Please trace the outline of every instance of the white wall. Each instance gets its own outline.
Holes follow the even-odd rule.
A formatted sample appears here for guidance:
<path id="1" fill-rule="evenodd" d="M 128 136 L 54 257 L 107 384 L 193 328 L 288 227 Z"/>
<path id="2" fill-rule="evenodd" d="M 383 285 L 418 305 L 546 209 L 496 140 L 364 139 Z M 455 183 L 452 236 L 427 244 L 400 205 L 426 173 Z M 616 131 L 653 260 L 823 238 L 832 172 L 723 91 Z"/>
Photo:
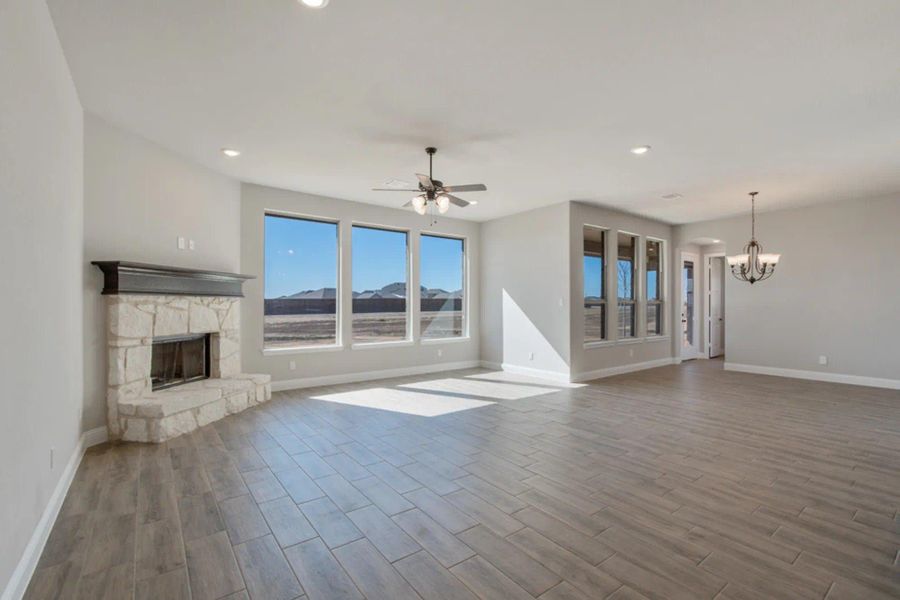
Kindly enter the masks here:
<path id="1" fill-rule="evenodd" d="M 900 353 L 896 349 L 896 340 L 900 339 L 900 316 L 895 305 L 900 292 L 900 195 L 886 198 L 828 204 L 757 214 L 757 236 L 767 252 L 782 253 L 782 259 L 772 279 L 750 285 L 726 276 L 726 362 L 731 363 L 805 371 L 828 375 L 838 374 L 900 381 Z M 729 255 L 739 253 L 750 236 L 750 220 L 748 216 L 675 227 L 677 245 L 701 237 L 721 238 Z M 828 365 L 818 365 L 819 355 L 828 356 Z"/>
<path id="2" fill-rule="evenodd" d="M 570 213 L 571 324 L 571 364 L 573 377 L 577 379 L 593 376 L 599 376 L 630 365 L 668 360 L 672 355 L 670 339 L 674 323 L 670 316 L 673 295 L 672 276 L 672 227 L 663 223 L 616 211 L 573 201 Z M 615 261 L 616 235 L 618 231 L 640 236 L 638 259 L 643 263 L 644 247 L 647 236 L 664 241 L 663 253 L 664 327 L 664 336 L 649 338 L 645 336 L 645 317 L 642 303 L 638 302 L 636 338 L 616 341 L 616 274 Z M 584 346 L 583 275 L 583 225 L 591 225 L 607 229 L 609 233 L 607 240 L 607 262 L 608 344 Z M 645 281 L 642 263 L 639 267 L 640 281 L 636 281 L 636 289 L 641 296 Z"/>
<path id="3" fill-rule="evenodd" d="M 548 376 L 568 379 L 570 372 L 570 334 L 569 203 L 562 203 L 482 223 L 482 315 L 481 358 L 486 362 L 542 372 Z"/>
<path id="4" fill-rule="evenodd" d="M 84 150 L 84 262 L 80 264 L 84 277 L 84 429 L 105 426 L 107 366 L 105 327 L 105 303 L 101 295 L 102 275 L 90 260 L 125 260 L 211 270 L 238 272 L 240 260 L 240 186 L 238 182 L 190 162 L 141 137 L 117 128 L 88 113 L 85 117 Z M 176 241 L 179 236 L 195 240 L 195 250 L 178 250 Z"/>
<path id="5" fill-rule="evenodd" d="M 0 407 L 0 590 L 6 588 L 69 460 L 77 446 L 81 432 L 82 324 L 81 320 L 83 183 L 82 110 L 45 3 L 33 0 L 4 0 L 0 5 L 0 201 L 0 253 L 3 265 L 3 292 L 0 296 L 0 365 L 3 388 Z M 55 447 L 55 466 L 50 469 L 50 449 Z"/>
<path id="6" fill-rule="evenodd" d="M 481 323 L 479 305 L 480 227 L 478 223 L 443 217 L 431 228 L 428 219 L 409 210 L 392 209 L 244 183 L 242 187 L 241 225 L 242 229 L 241 273 L 257 276 L 244 285 L 246 297 L 242 304 L 242 360 L 245 371 L 272 374 L 275 389 L 312 384 L 311 378 L 335 379 L 358 373 L 384 372 L 400 369 L 425 369 L 457 366 L 462 363 L 473 364 L 479 359 L 479 332 Z M 342 350 L 263 355 L 264 217 L 266 210 L 340 221 L 341 254 L 348 267 L 342 270 L 341 288 L 351 290 L 352 280 L 349 265 L 351 254 L 351 227 L 354 222 L 409 230 L 413 277 L 407 286 L 413 294 L 411 301 L 415 302 L 418 286 L 418 234 L 431 231 L 465 237 L 468 265 L 469 335 L 467 339 L 434 344 L 416 343 L 404 346 L 374 349 L 351 348 L 350 295 L 342 297 L 345 319 Z M 289 368 L 290 361 L 295 361 L 296 370 Z"/>

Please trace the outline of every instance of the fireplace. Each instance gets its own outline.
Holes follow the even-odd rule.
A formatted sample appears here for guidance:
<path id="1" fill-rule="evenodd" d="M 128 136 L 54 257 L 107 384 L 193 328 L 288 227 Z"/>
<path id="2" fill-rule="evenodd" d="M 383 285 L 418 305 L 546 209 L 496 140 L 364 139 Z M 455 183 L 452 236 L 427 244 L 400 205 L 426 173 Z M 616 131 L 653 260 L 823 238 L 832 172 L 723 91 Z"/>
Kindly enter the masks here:
<path id="1" fill-rule="evenodd" d="M 172 336 L 154 338 L 152 346 L 151 369 L 151 382 L 153 391 L 169 388 L 190 382 L 210 378 L 210 334 L 200 334 L 198 335 Z"/>

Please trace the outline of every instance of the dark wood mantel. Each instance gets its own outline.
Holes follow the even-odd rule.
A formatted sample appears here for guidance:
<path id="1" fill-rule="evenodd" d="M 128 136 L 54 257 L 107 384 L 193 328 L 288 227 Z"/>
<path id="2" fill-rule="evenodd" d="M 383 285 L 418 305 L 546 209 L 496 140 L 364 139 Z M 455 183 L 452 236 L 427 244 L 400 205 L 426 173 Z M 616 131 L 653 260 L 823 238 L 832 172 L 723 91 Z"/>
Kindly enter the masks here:
<path id="1" fill-rule="evenodd" d="M 200 270 L 123 261 L 92 261 L 104 274 L 104 286 L 101 294 L 148 294 L 243 297 L 242 286 L 243 282 L 256 277 L 234 273 Z"/>

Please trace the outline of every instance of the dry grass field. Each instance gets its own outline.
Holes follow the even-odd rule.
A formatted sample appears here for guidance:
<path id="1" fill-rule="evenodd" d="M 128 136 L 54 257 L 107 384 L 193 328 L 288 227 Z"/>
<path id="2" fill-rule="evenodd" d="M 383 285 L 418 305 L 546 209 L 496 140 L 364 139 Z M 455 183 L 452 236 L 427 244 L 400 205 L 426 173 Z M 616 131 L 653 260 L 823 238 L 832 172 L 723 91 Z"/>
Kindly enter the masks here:
<path id="1" fill-rule="evenodd" d="M 264 329 L 265 348 L 284 348 L 335 344 L 336 322 L 334 315 L 266 315 Z M 392 341 L 406 339 L 406 313 L 364 313 L 352 316 L 354 342 L 360 343 Z M 458 337 L 463 331 L 461 311 L 435 311 L 422 313 L 421 336 L 425 338 Z"/>

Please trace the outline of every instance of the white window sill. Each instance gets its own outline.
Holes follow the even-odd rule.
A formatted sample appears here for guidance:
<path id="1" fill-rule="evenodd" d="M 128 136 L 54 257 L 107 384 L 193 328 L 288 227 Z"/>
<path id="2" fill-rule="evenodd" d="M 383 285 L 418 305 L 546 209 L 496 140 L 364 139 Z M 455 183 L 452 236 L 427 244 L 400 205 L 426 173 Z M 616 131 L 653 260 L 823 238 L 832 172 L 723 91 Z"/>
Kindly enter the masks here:
<path id="1" fill-rule="evenodd" d="M 344 349 L 344 346 L 339 344 L 330 344 L 332 345 L 311 346 L 307 346 L 292 348 L 273 348 L 260 350 L 264 356 L 272 356 L 287 355 L 311 353 L 340 351 Z"/>
<path id="2" fill-rule="evenodd" d="M 379 349 L 398 347 L 414 346 L 413 340 L 406 339 L 408 340 L 403 340 L 384 342 L 365 342 L 352 344 L 351 347 L 354 350 Z"/>
<path id="3" fill-rule="evenodd" d="M 457 343 L 468 342 L 472 339 L 468 336 L 460 336 L 458 337 L 436 338 L 423 338 L 419 340 L 422 345 L 432 345 L 448 343 Z"/>
<path id="4" fill-rule="evenodd" d="M 594 342 L 590 342 L 583 344 L 586 350 L 590 349 L 601 348 L 624 345 L 640 344 L 646 342 L 668 341 L 671 338 L 667 335 L 661 335 L 657 336 L 650 336 L 639 338 L 630 338 L 615 340 L 609 340 Z"/>
<path id="5" fill-rule="evenodd" d="M 643 339 L 648 342 L 663 341 L 669 341 L 671 336 L 665 335 L 651 335 L 653 336 L 648 336 Z"/>
<path id="6" fill-rule="evenodd" d="M 601 341 L 588 342 L 584 344 L 584 348 L 586 349 L 601 348 L 614 346 L 616 342 L 609 340 L 605 340 Z"/>

